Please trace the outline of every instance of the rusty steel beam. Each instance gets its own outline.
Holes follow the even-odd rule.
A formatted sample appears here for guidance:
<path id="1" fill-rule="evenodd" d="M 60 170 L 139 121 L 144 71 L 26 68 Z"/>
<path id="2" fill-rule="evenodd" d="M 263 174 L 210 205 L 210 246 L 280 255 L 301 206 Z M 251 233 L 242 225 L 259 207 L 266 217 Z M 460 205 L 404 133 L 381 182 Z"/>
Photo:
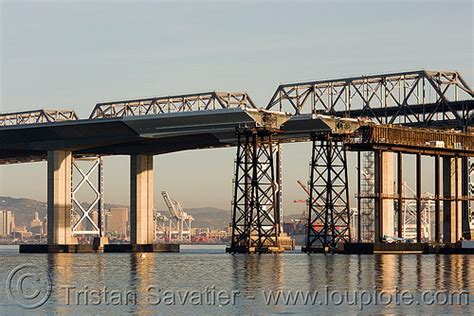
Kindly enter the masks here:
<path id="1" fill-rule="evenodd" d="M 0 114 L 0 126 L 10 126 L 30 124 L 49 123 L 62 121 L 77 120 L 78 118 L 76 114 L 73 110 L 53 110 L 41 109 L 39 110 L 27 111 L 10 113 L 6 113 Z"/>
<path id="2" fill-rule="evenodd" d="M 94 119 L 129 116 L 146 115 L 181 112 L 237 108 L 257 108 L 248 94 L 240 92 L 235 93 L 227 92 L 206 92 L 204 93 L 188 94 L 180 95 L 156 97 L 139 99 L 125 100 L 98 103 L 95 107 L 89 118 Z"/>

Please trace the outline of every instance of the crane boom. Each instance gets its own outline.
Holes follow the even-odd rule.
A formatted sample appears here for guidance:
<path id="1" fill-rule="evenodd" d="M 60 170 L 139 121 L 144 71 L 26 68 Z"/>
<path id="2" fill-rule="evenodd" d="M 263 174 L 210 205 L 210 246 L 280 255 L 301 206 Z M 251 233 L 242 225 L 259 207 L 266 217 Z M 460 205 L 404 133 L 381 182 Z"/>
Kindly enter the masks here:
<path id="1" fill-rule="evenodd" d="M 174 218 L 179 218 L 179 211 L 177 210 L 176 203 L 174 200 L 172 200 L 167 192 L 168 191 L 161 191 L 161 193 L 165 202 L 167 206 L 171 216 Z"/>
<path id="2" fill-rule="evenodd" d="M 303 184 L 301 180 L 297 180 L 297 182 L 300 186 L 307 194 L 309 196 L 310 196 L 310 192 L 308 188 L 307 188 L 305 184 Z"/>

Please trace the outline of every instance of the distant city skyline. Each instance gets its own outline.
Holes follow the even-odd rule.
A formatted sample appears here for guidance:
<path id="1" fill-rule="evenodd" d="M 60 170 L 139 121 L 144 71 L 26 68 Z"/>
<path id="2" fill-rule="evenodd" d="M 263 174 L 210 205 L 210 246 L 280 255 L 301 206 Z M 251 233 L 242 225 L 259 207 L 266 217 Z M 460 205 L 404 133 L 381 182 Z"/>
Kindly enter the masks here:
<path id="1" fill-rule="evenodd" d="M 1 81 L 0 112 L 12 112 L 42 108 L 72 108 L 83 118 L 88 117 L 96 102 L 103 100 L 174 94 L 214 90 L 225 91 L 247 91 L 259 107 L 265 106 L 279 83 L 424 68 L 428 69 L 459 70 L 472 88 L 474 84 L 473 57 L 473 5 L 471 1 L 384 2 L 368 1 L 363 4 L 339 1 L 333 2 L 252 3 L 248 2 L 187 2 L 187 6 L 170 2 L 109 3 L 91 2 L 1 2 Z M 158 209 L 166 209 L 159 192 L 166 189 L 186 208 L 207 206 L 230 209 L 235 152 L 234 148 L 172 153 L 155 157 L 155 204 Z M 46 202 L 46 163 L 0 166 L 0 195 L 31 198 Z M 289 213 L 301 213 L 305 204 L 293 204 L 293 200 L 304 199 L 305 195 L 295 180 L 306 182 L 309 176 L 310 143 L 283 145 L 283 164 L 284 210 Z M 121 157 L 105 157 L 105 202 L 125 205 L 129 204 L 129 158 Z M 423 190 L 433 192 L 431 159 L 425 157 Z M 351 203 L 355 192 L 355 154 L 350 154 Z M 408 156 L 404 172 L 409 183 L 414 184 L 412 168 L 415 159 Z"/>

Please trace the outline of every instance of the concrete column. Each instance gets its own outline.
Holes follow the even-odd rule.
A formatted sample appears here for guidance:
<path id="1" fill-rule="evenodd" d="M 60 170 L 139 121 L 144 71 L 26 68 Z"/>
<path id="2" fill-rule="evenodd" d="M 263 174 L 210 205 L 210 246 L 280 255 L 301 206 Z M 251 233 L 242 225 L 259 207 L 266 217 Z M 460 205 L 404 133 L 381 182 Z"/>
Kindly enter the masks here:
<path id="1" fill-rule="evenodd" d="M 391 236 L 395 236 L 394 227 L 394 198 L 395 194 L 394 189 L 395 189 L 394 182 L 394 153 L 388 152 L 383 152 L 375 154 L 375 189 L 378 196 L 378 200 L 375 204 L 375 212 L 376 216 L 375 223 L 375 230 L 376 238 L 379 237 L 379 241 L 383 235 Z"/>
<path id="2" fill-rule="evenodd" d="M 462 235 L 462 199 L 461 201 L 462 193 L 462 178 L 461 174 L 462 165 L 461 158 L 443 157 L 443 194 L 444 198 L 443 205 L 443 238 L 444 242 L 456 242 Z"/>
<path id="3" fill-rule="evenodd" d="M 131 244 L 152 244 L 154 241 L 154 232 L 153 209 L 154 204 L 153 191 L 153 155 L 131 155 L 131 179 L 130 184 L 131 188 L 130 193 L 130 224 Z"/>
<path id="4" fill-rule="evenodd" d="M 71 214 L 72 198 L 71 189 L 72 185 L 71 181 L 72 177 L 72 156 L 71 151 L 59 150 L 49 151 L 47 157 L 47 181 L 48 190 L 47 194 L 48 240 L 48 244 L 53 245 L 64 245 L 77 244 L 76 238 L 72 236 L 71 221 Z"/>

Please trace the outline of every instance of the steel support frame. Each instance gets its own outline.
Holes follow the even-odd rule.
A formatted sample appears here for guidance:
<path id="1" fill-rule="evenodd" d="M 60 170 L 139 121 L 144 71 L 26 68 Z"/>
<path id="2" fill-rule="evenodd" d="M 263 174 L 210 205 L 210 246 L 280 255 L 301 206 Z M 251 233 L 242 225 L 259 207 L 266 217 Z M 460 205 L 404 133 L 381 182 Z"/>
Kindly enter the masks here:
<path id="1" fill-rule="evenodd" d="M 358 151 L 358 162 L 359 170 L 358 193 L 357 197 L 360 221 L 360 242 L 373 242 L 375 238 L 374 230 L 375 226 L 375 215 L 374 211 L 375 207 L 375 155 L 374 151 L 368 151 L 364 152 Z"/>
<path id="2" fill-rule="evenodd" d="M 273 145 L 272 131 L 262 129 L 238 130 L 237 157 L 235 161 L 234 195 L 232 209 L 232 235 L 230 252 L 257 252 L 282 251 L 279 243 L 280 231 L 280 214 L 277 205 L 277 192 L 278 188 L 275 158 L 278 146 Z"/>
<path id="3" fill-rule="evenodd" d="M 73 235 L 90 235 L 100 237 L 105 237 L 104 216 L 104 204 L 103 175 L 103 157 L 96 157 L 74 158 L 72 163 L 73 169 L 77 171 L 81 178 L 77 184 L 72 188 L 72 223 L 71 223 Z M 94 197 L 92 202 L 88 205 L 79 199 L 78 195 L 87 188 L 93 191 Z M 97 209 L 97 221 L 92 216 L 92 212 Z M 86 163 L 87 167 L 85 168 L 79 163 Z"/>
<path id="4" fill-rule="evenodd" d="M 310 167 L 311 171 L 309 185 L 310 191 L 308 219 L 306 239 L 306 245 L 303 249 L 304 252 L 319 252 L 321 248 L 326 249 L 327 247 L 334 248 L 340 243 L 351 242 L 350 219 L 349 196 L 347 169 L 347 162 L 346 151 L 341 140 L 325 135 L 312 138 L 312 155 Z"/>

